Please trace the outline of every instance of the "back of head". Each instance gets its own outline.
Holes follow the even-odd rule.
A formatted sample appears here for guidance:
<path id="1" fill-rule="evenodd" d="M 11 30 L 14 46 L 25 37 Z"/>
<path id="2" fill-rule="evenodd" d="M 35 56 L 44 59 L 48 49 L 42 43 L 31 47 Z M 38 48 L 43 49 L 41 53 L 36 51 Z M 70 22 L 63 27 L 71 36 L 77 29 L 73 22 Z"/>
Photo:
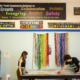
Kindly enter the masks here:
<path id="1" fill-rule="evenodd" d="M 67 54 L 67 55 L 64 56 L 64 61 L 69 60 L 67 59 L 71 59 L 71 56 Z"/>
<path id="2" fill-rule="evenodd" d="M 23 51 L 21 55 L 22 58 L 24 55 L 28 55 L 29 54 L 25 51 Z"/>
<path id="3" fill-rule="evenodd" d="M 25 56 L 29 54 L 25 51 L 23 51 L 21 55 L 21 56 L 23 60 L 23 62 L 27 62 L 24 60 L 26 59 Z"/>

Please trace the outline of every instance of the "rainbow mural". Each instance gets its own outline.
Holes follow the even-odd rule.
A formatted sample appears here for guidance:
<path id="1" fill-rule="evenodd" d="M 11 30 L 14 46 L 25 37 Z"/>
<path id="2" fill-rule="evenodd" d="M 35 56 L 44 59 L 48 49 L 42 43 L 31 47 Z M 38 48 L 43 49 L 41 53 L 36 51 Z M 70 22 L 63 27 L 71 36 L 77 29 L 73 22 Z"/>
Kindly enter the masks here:
<path id="1" fill-rule="evenodd" d="M 65 54 L 68 54 L 68 33 L 56 33 L 54 34 L 55 40 L 55 62 L 57 66 L 61 66 L 65 63 L 64 62 L 63 58 Z"/>
<path id="2" fill-rule="evenodd" d="M 48 38 L 48 33 L 44 34 L 39 34 L 33 33 L 33 60 L 35 64 L 38 68 L 38 69 L 42 69 L 43 66 L 44 68 L 49 65 L 49 54 L 50 54 L 52 53 L 48 51 L 52 51 L 49 49 Z"/>

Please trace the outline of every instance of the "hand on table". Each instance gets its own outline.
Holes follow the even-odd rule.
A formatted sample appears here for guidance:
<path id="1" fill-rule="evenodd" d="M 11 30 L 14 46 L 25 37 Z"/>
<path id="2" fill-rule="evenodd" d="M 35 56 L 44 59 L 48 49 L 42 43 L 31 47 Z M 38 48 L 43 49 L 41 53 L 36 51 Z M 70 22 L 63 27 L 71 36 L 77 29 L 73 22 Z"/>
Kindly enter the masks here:
<path id="1" fill-rule="evenodd" d="M 77 74 L 80 74 L 80 72 L 77 72 Z"/>
<path id="2" fill-rule="evenodd" d="M 28 73 L 27 69 L 26 71 L 25 69 L 25 73 Z"/>
<path id="3" fill-rule="evenodd" d="M 61 71 L 58 71 L 57 74 L 61 74 Z"/>
<path id="4" fill-rule="evenodd" d="M 20 72 L 20 77 L 22 74 L 22 72 Z"/>

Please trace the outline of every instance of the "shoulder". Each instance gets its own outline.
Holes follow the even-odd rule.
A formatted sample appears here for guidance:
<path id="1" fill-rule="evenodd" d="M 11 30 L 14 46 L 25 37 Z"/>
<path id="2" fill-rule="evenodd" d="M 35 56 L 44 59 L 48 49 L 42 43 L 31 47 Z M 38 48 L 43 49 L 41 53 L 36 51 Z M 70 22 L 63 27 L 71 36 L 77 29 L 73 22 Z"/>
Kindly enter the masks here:
<path id="1" fill-rule="evenodd" d="M 74 57 L 72 57 L 72 60 L 75 61 L 79 62 L 78 58 Z"/>
<path id="2" fill-rule="evenodd" d="M 72 57 L 72 59 L 78 59 L 76 57 Z"/>
<path id="3" fill-rule="evenodd" d="M 19 61 L 20 62 L 22 62 L 22 58 L 20 56 Z"/>

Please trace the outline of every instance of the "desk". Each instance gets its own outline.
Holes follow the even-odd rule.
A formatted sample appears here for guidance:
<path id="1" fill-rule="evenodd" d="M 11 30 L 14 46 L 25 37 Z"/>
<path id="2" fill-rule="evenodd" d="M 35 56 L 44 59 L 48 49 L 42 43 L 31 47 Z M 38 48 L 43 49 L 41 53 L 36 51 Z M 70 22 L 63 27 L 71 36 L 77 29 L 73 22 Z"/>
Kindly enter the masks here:
<path id="1" fill-rule="evenodd" d="M 21 75 L 21 78 L 24 79 L 30 79 L 28 80 L 34 79 L 32 80 L 37 79 L 62 79 L 69 80 L 67 79 L 71 80 L 73 78 L 80 78 L 80 74 L 76 74 L 72 71 L 70 70 L 66 70 L 62 71 L 62 73 L 61 74 L 57 74 L 57 71 L 59 70 L 48 70 L 44 71 L 28 71 L 28 73 L 26 73 L 23 75 Z"/>

